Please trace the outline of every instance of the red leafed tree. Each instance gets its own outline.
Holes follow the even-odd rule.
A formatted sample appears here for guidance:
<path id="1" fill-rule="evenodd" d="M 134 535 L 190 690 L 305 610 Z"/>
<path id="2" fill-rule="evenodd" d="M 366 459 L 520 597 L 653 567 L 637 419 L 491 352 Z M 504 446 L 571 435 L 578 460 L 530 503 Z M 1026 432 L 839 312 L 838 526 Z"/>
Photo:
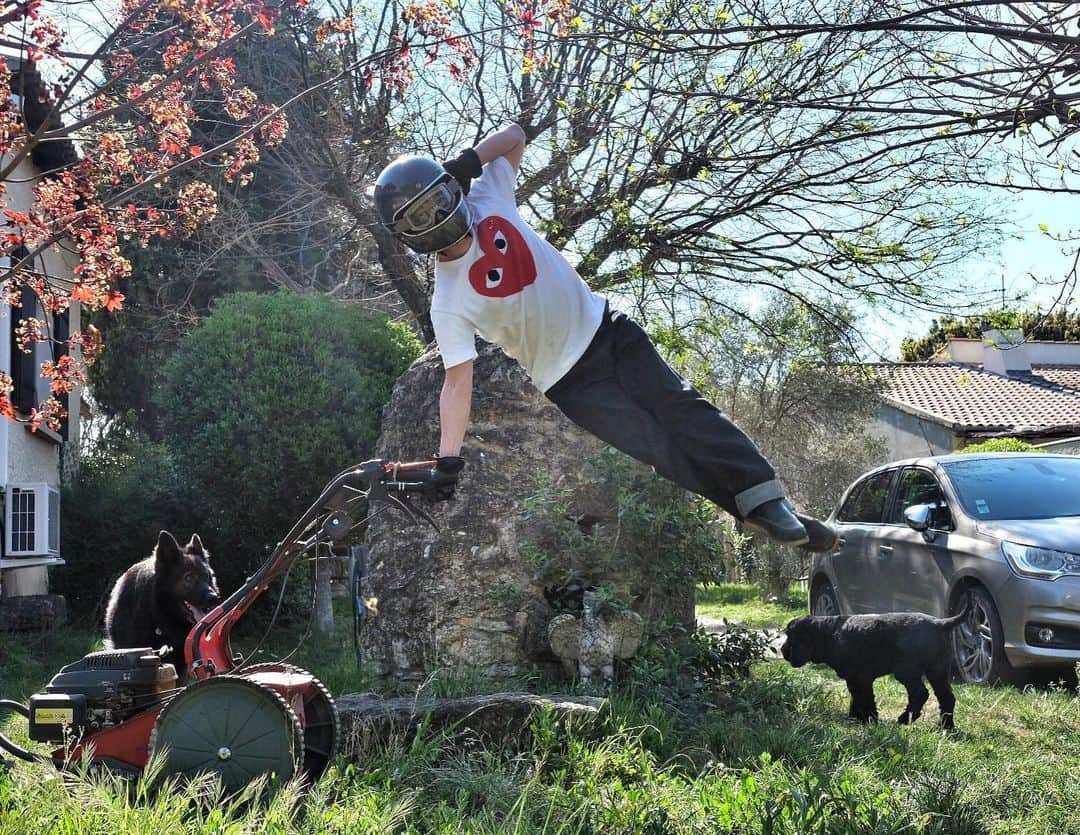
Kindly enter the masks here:
<path id="1" fill-rule="evenodd" d="M 309 11 L 302 0 L 124 0 L 109 28 L 94 39 L 93 51 L 75 51 L 40 0 L 8 5 L 0 14 L 0 46 L 12 56 L 0 62 L 0 84 L 13 92 L 0 100 L 0 255 L 8 260 L 0 275 L 0 305 L 20 307 L 15 339 L 17 349 L 29 353 L 36 343 L 53 343 L 55 356 L 37 369 L 50 382 L 51 397 L 30 406 L 13 402 L 11 378 L 0 370 L 0 413 L 10 418 L 57 429 L 65 413 L 61 399 L 86 380 L 84 363 L 91 363 L 102 344 L 92 326 L 63 334 L 52 323 L 76 301 L 86 309 L 121 310 L 125 299 L 117 284 L 132 272 L 125 248 L 151 240 L 190 236 L 218 213 L 218 196 L 211 180 L 239 188 L 251 181 L 262 148 L 281 144 L 288 130 L 287 106 L 310 90 L 280 102 L 264 101 L 243 81 L 228 53 L 242 41 L 261 38 Z M 466 36 L 454 32 L 441 2 L 408 4 L 385 42 L 340 68 L 339 78 L 351 74 L 400 96 L 413 77 L 413 61 L 426 65 L 439 58 L 457 78 L 470 68 L 473 52 Z M 75 262 L 74 280 L 47 274 L 39 255 L 63 248 Z M 24 160 L 35 160 L 31 205 L 15 205 L 7 186 L 26 172 Z M 319 37 L 348 39 L 353 27 L 348 15 L 325 21 Z M 194 144 L 192 134 L 214 137 L 212 143 Z M 69 148 L 69 153 L 41 154 L 47 148 Z"/>
<path id="2" fill-rule="evenodd" d="M 101 342 L 91 327 L 63 335 L 53 330 L 54 317 L 76 302 L 88 309 L 120 310 L 125 299 L 116 286 L 132 269 L 122 250 L 126 242 L 190 234 L 216 212 L 216 196 L 212 187 L 193 179 L 174 192 L 161 188 L 182 171 L 209 163 L 226 166 L 229 178 L 244 180 L 257 160 L 259 144 L 280 143 L 288 129 L 284 111 L 253 96 L 220 53 L 230 42 L 270 30 L 281 11 L 255 0 L 124 0 L 113 29 L 102 36 L 91 54 L 67 50 L 61 27 L 45 13 L 40 0 L 9 5 L 0 19 L 0 41 L 14 55 L 0 65 L 0 87 L 13 93 L 0 99 L 0 206 L 6 222 L 0 252 L 9 262 L 3 278 L 2 303 L 21 307 L 15 331 L 16 348 L 27 353 L 39 342 L 55 342 L 54 360 L 41 363 L 40 374 L 50 380 L 51 396 L 18 416 L 11 398 L 12 379 L 0 375 L 0 410 L 5 416 L 57 428 L 64 413 L 61 398 L 85 380 L 82 362 L 92 362 Z M 229 135 L 214 149 L 192 146 L 193 98 L 217 100 L 229 121 Z M 48 250 L 66 250 L 74 260 L 74 281 L 47 274 L 39 257 Z M 26 159 L 35 160 L 31 205 L 15 205 L 7 186 L 24 175 Z M 78 141 L 80 153 L 41 154 L 42 149 L 73 146 Z M 146 72 L 149 55 L 157 56 L 158 73 Z"/>

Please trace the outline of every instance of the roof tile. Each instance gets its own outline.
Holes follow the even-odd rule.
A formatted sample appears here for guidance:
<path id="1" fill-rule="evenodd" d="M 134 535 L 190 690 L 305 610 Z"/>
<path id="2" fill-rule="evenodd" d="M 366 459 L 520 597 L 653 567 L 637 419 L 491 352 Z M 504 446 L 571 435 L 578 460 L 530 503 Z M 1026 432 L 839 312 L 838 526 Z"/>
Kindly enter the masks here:
<path id="1" fill-rule="evenodd" d="M 883 395 L 887 402 L 903 410 L 918 413 L 958 430 L 1004 432 L 1019 434 L 1036 434 L 1074 430 L 1080 426 L 1080 368 L 1074 366 L 1054 367 L 1042 366 L 1035 374 L 1004 377 L 967 364 L 934 362 L 920 363 L 876 364 L 872 366 L 884 382 Z"/>

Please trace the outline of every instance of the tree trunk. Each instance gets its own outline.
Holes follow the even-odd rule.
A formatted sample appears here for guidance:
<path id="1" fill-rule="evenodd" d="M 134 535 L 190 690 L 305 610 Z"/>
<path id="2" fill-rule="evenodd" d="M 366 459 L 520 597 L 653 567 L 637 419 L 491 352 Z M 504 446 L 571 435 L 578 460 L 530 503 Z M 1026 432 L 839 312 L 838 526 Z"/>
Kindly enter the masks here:
<path id="1" fill-rule="evenodd" d="M 456 698 L 382 698 L 374 694 L 349 694 L 336 699 L 341 724 L 342 752 L 351 759 L 362 762 L 375 751 L 384 751 L 388 743 L 396 739 L 409 739 L 423 723 L 428 732 L 439 731 L 447 733 L 446 745 L 473 751 L 479 745 L 498 749 L 527 750 L 530 742 L 532 721 L 538 712 L 550 711 L 561 731 L 571 724 L 579 728 L 591 728 L 597 721 L 606 700 L 597 697 L 554 695 L 545 696 L 516 692 Z"/>

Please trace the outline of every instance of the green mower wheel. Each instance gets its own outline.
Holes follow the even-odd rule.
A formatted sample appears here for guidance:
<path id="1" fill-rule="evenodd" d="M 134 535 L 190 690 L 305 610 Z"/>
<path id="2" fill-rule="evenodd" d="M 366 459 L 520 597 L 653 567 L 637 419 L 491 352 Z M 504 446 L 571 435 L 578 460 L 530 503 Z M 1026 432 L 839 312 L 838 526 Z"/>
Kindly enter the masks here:
<path id="1" fill-rule="evenodd" d="M 278 693 L 255 682 L 237 676 L 221 675 L 190 684 L 161 710 L 150 738 L 150 754 L 164 752 L 165 762 L 162 776 L 213 773 L 219 775 L 225 790 L 237 791 L 262 774 L 272 774 L 282 781 L 290 780 L 296 772 L 304 743 L 302 730 L 296 714 Z"/>
<path id="2" fill-rule="evenodd" d="M 311 677 L 315 690 L 303 700 L 305 718 L 303 732 L 303 770 L 309 786 L 317 782 L 337 754 L 340 731 L 339 715 L 334 701 L 329 691 L 321 681 L 303 668 L 283 662 L 266 662 L 244 667 L 234 674 L 241 676 L 261 672 L 287 672 Z"/>

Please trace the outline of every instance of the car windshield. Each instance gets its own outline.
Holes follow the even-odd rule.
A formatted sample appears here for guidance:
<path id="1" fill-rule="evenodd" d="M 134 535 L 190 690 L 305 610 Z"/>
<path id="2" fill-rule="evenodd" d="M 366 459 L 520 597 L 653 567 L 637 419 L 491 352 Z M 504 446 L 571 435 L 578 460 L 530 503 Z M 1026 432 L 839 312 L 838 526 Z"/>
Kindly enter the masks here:
<path id="1" fill-rule="evenodd" d="M 942 465 L 955 487 L 964 508 L 971 517 L 982 520 L 1037 519 L 1080 515 L 1080 459 L 1036 456 L 997 457 L 948 462 Z"/>

